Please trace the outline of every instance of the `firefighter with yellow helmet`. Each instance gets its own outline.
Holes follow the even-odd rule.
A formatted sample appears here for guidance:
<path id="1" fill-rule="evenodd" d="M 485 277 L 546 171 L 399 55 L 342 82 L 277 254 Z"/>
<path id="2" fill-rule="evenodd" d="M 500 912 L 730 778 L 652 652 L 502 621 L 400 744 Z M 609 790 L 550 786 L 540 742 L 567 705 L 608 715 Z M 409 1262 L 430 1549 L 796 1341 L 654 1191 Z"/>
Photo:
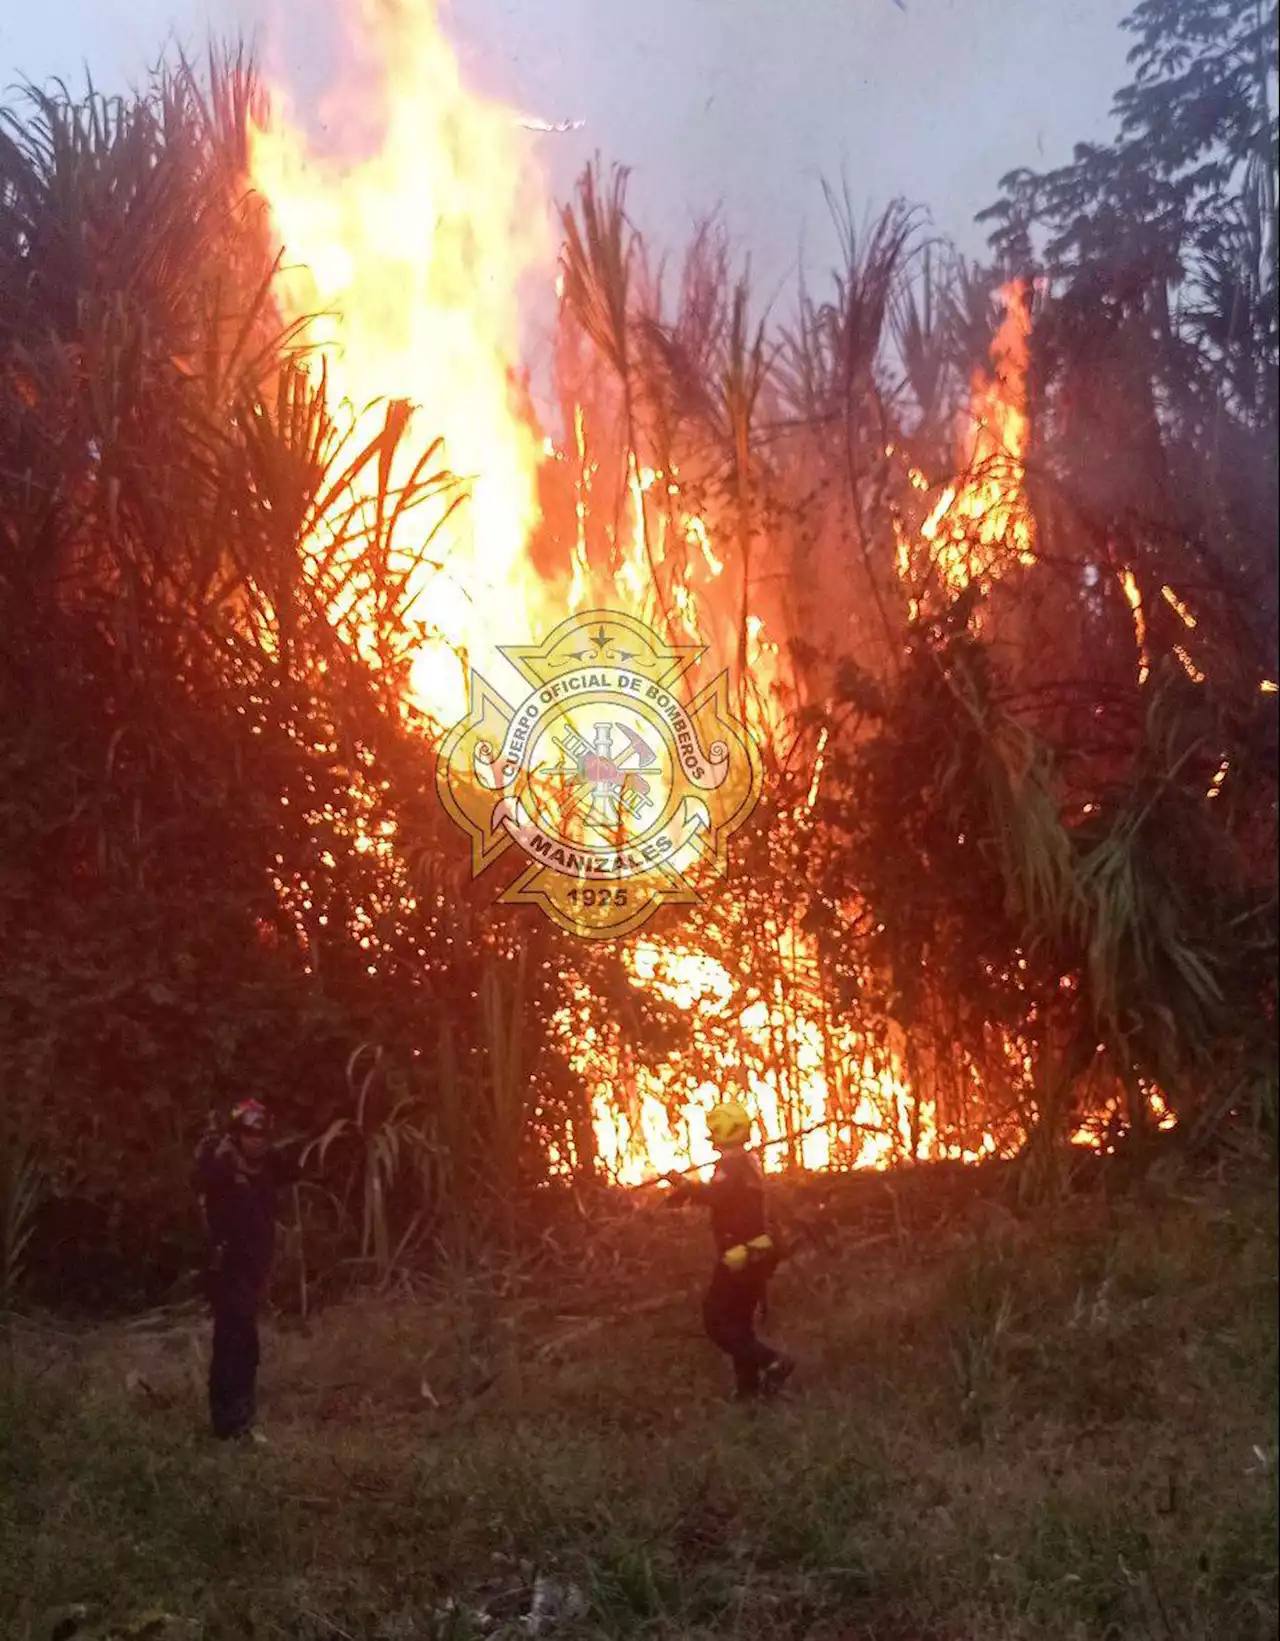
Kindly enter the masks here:
<path id="1" fill-rule="evenodd" d="M 755 1330 L 755 1315 L 763 1302 L 769 1278 L 778 1264 L 778 1252 L 767 1228 L 763 1171 L 757 1158 L 748 1148 L 752 1121 L 743 1105 L 730 1100 L 716 1105 L 707 1115 L 708 1134 L 719 1156 L 713 1176 L 707 1183 L 690 1181 L 678 1174 L 667 1174 L 677 1202 L 698 1202 L 708 1206 L 717 1259 L 703 1301 L 704 1328 L 711 1341 L 733 1359 L 737 1400 L 774 1396 L 794 1370 L 795 1363 L 759 1339 Z"/>

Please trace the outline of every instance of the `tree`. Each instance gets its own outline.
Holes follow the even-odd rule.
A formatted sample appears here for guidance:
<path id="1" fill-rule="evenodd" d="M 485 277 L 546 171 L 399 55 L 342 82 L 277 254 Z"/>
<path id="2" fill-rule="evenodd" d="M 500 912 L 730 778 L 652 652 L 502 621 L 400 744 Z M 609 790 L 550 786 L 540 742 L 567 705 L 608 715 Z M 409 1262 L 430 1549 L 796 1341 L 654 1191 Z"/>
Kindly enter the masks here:
<path id="1" fill-rule="evenodd" d="M 378 1044 L 410 1093 L 426 1151 L 437 1157 L 457 1139 L 458 1168 L 437 1170 L 419 1224 L 435 1229 L 451 1211 L 495 1219 L 491 1201 L 544 1179 L 548 1150 L 581 1111 L 580 1089 L 552 1048 L 569 965 L 555 943 L 538 938 L 517 1001 L 496 1012 L 492 986 L 528 941 L 481 914 L 444 866 L 459 841 L 435 798 L 430 737 L 402 709 L 411 630 L 403 616 L 410 571 L 454 500 L 437 441 L 402 465 L 409 408 L 392 402 L 365 435 L 308 364 L 306 327 L 282 327 L 271 296 L 277 255 L 243 170 L 244 122 L 258 95 L 250 65 L 234 58 L 165 69 L 131 101 L 32 93 L 0 126 L 0 931 L 0 1077 L 25 1139 L 46 1158 L 55 1199 L 29 1255 L 51 1282 L 162 1281 L 180 1268 L 191 1146 L 210 1110 L 247 1091 L 268 1097 L 294 1132 L 352 1115 L 343 1067 L 359 1043 Z M 500 1011 L 529 1071 L 501 1179 L 445 1190 L 485 1157 L 484 1144 L 450 1134 L 436 1073 L 446 1032 L 464 1120 L 475 1128 L 472 1091 L 507 1093 L 513 1056 L 492 1025 Z M 89 1245 L 109 1257 L 93 1271 L 71 1219 L 92 1224 Z M 420 1193 L 394 1229 L 396 1243 L 424 1203 Z"/>

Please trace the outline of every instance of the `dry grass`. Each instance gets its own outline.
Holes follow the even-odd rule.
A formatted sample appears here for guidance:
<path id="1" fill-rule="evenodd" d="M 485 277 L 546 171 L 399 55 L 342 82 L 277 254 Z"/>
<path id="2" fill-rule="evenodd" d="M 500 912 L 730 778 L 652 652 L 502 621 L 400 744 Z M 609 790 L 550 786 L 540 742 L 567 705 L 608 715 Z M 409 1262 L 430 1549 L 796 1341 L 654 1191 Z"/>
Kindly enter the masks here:
<path id="1" fill-rule="evenodd" d="M 1259 1641 L 1276 1633 L 1276 1195 L 1269 1178 L 1205 1180 L 1172 1179 L 1142 1200 L 1088 1196 L 1038 1226 L 972 1204 L 928 1228 L 900 1213 L 901 1235 L 875 1232 L 867 1186 L 834 1211 L 831 1240 L 797 1258 L 778 1280 L 769 1330 L 803 1357 L 804 1379 L 787 1403 L 752 1413 L 724 1403 L 724 1368 L 697 1332 L 702 1227 L 676 1214 L 636 1213 L 558 1279 L 497 1294 L 460 1281 L 431 1301 L 354 1303 L 268 1331 L 262 1380 L 270 1446 L 227 1452 L 201 1431 L 204 1325 L 200 1316 L 62 1337 L 23 1326 L 0 1404 L 0 1632 L 16 1641 L 45 1641 L 72 1602 L 85 1609 L 63 1632 L 100 1636 L 443 1638 L 484 1633 L 467 1608 L 513 1613 L 538 1571 L 580 1591 L 585 1608 L 546 1631 L 557 1636 L 823 1638 L 827 1641 L 1102 1641 Z M 535 1633 L 497 1616 L 489 1634 Z"/>

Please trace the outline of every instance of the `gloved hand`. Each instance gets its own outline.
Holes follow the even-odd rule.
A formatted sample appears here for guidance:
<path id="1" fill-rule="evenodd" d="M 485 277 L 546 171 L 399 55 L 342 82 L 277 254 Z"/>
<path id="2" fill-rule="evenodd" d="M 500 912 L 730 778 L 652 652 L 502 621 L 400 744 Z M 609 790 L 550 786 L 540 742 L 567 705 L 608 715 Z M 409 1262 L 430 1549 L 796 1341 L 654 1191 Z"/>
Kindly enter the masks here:
<path id="1" fill-rule="evenodd" d="M 749 1253 L 746 1244 L 739 1244 L 727 1249 L 722 1256 L 722 1262 L 731 1271 L 736 1273 L 744 1269 L 748 1263 Z"/>

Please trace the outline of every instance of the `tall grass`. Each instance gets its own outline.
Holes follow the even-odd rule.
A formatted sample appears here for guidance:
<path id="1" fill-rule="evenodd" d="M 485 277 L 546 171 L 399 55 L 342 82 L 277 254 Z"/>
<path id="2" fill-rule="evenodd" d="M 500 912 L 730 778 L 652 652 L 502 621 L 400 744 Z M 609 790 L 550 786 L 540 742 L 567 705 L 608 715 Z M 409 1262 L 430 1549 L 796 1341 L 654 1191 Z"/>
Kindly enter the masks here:
<path id="1" fill-rule="evenodd" d="M 334 1162 L 334 1150 L 347 1156 L 340 1202 L 345 1213 L 355 1216 L 359 1226 L 359 1258 L 377 1284 L 384 1287 L 423 1234 L 426 1206 L 422 1185 L 429 1177 L 430 1141 L 423 1125 L 425 1115 L 421 1100 L 411 1091 L 397 1097 L 390 1092 L 381 1046 L 364 1043 L 348 1057 L 346 1076 L 353 1110 L 331 1122 L 321 1134 L 302 1148 L 303 1166 L 311 1162 L 322 1175 Z M 393 1210 L 398 1188 L 408 1176 L 407 1210 L 398 1223 Z M 366 1061 L 365 1068 L 357 1080 L 357 1069 Z"/>
<path id="2" fill-rule="evenodd" d="M 201 1440 L 185 1337 L 114 1328 L 83 1337 L 73 1358 L 27 1338 L 20 1373 L 0 1390 L 0 1624 L 15 1641 L 41 1641 L 75 1604 L 105 1639 L 157 1610 L 210 1641 L 260 1634 L 302 1638 L 521 1635 L 538 1587 L 565 1610 L 550 1635 L 684 1641 L 905 1636 L 967 1641 L 1176 1636 L 1182 1641 L 1266 1641 L 1277 1622 L 1275 1181 L 1254 1167 L 1219 1183 L 1184 1173 L 1143 1203 L 1086 1195 L 1042 1222 L 1005 1216 L 981 1234 L 966 1228 L 974 1204 L 962 1190 L 935 1229 L 868 1247 L 861 1218 L 877 1196 L 864 1179 L 835 1190 L 844 1236 L 783 1268 L 775 1280 L 770 1326 L 804 1364 L 784 1402 L 752 1412 L 727 1403 L 724 1365 L 701 1335 L 695 1302 L 706 1258 L 700 1236 L 656 1206 L 613 1228 L 618 1259 L 497 1299 L 471 1340 L 487 1362 L 483 1379 L 459 1352 L 454 1308 L 386 1300 L 330 1309 L 314 1333 L 269 1333 L 261 1385 L 270 1445 L 246 1455 Z M 921 1211 L 938 1209 L 938 1180 L 903 1181 Z M 551 1352 L 571 1315 L 601 1324 Z M 135 1375 L 154 1393 L 134 1400 Z"/>
<path id="3" fill-rule="evenodd" d="M 14 1124 L 10 1120 L 0 1132 L 0 1313 L 9 1313 L 19 1302 L 27 1272 L 27 1255 L 36 1227 L 36 1217 L 45 1195 L 46 1177 L 34 1148 L 19 1137 Z"/>

